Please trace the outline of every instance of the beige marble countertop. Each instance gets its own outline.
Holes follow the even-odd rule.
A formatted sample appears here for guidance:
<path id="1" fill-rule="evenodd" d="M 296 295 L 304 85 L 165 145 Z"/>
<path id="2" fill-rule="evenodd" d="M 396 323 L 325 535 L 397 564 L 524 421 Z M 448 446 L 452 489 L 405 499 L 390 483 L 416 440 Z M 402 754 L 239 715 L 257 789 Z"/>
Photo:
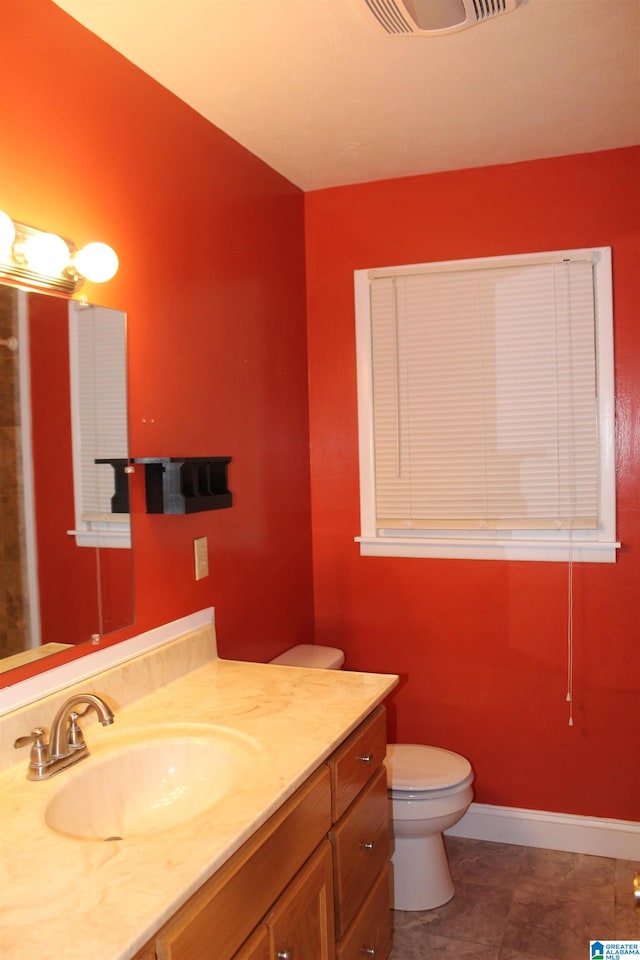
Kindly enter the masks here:
<path id="1" fill-rule="evenodd" d="M 300 785 L 398 682 L 395 676 L 298 668 L 221 660 L 215 660 L 120 710 L 114 703 L 115 725 L 105 728 L 93 724 L 84 728 L 91 757 L 48 781 L 37 783 L 26 781 L 27 754 L 20 753 L 21 762 L 0 775 L 0 822 L 2 860 L 0 886 L 0 955 L 6 960 L 128 960 L 153 934 Z M 259 746 L 258 759 L 245 783 L 195 820 L 167 831 L 114 842 L 63 837 L 46 826 L 44 813 L 49 800 L 72 778 L 112 750 L 118 736 L 127 737 L 153 723 L 219 724 L 253 738 Z M 86 683 L 85 691 L 100 693 L 99 684 Z M 40 720 L 47 726 L 52 717 Z"/>

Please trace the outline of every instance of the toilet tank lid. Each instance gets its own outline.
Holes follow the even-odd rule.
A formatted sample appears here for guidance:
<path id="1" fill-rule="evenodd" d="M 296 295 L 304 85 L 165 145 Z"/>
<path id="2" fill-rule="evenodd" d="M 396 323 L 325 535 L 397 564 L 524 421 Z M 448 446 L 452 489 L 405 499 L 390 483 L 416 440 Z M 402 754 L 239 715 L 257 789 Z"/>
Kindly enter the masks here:
<path id="1" fill-rule="evenodd" d="M 345 656 L 343 651 L 337 648 L 311 644 L 300 644 L 291 648 L 269 662 L 276 664 L 314 668 L 339 669 L 344 662 Z"/>
<path id="2" fill-rule="evenodd" d="M 431 790 L 454 786 L 466 779 L 472 774 L 471 764 L 463 756 L 443 748 L 419 744 L 389 744 L 387 748 L 386 764 L 391 790 L 408 791 Z"/>

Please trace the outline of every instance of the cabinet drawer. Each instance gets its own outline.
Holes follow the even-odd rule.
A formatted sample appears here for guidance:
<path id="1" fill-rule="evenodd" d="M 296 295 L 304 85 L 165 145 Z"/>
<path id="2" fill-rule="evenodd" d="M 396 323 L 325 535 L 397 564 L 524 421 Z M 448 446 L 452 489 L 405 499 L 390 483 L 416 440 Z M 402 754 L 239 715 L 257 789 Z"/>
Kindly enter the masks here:
<path id="1" fill-rule="evenodd" d="M 364 901 L 345 937 L 338 943 L 336 960 L 362 960 L 366 956 L 373 957 L 377 960 L 386 960 L 391 950 L 391 929 L 389 877 L 389 868 L 387 864 Z"/>
<path id="2" fill-rule="evenodd" d="M 336 897 L 336 924 L 338 939 L 344 934 L 377 876 L 383 868 L 389 856 L 389 806 L 386 771 L 383 766 L 347 813 L 329 834 L 334 852 L 334 882 Z"/>
<path id="3" fill-rule="evenodd" d="M 334 824 L 341 817 L 383 761 L 386 753 L 386 715 L 384 707 L 380 706 L 371 715 L 345 742 L 332 756 L 328 762 L 332 780 L 332 817 Z"/>
<path id="4" fill-rule="evenodd" d="M 323 767 L 197 892 L 156 937 L 157 960 L 228 960 L 237 951 L 271 906 L 284 888 L 325 836 L 330 824 L 330 787 L 328 771 Z"/>

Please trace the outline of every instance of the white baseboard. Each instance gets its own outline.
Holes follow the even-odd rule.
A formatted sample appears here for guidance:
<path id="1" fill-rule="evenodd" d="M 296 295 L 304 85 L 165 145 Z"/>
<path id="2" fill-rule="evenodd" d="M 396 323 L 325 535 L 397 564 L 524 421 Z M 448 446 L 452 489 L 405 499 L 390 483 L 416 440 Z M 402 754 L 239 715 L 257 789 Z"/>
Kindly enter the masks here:
<path id="1" fill-rule="evenodd" d="M 631 860 L 640 862 L 640 822 L 616 820 L 472 803 L 468 811 L 454 827 L 445 832 L 449 836 L 485 840 Z"/>

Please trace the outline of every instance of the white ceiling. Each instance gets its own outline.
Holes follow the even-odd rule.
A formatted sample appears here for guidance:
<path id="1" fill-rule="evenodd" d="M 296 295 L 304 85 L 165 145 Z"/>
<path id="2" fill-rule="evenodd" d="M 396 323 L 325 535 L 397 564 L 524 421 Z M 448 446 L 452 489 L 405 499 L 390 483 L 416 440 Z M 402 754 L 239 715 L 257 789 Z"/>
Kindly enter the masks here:
<path id="1" fill-rule="evenodd" d="M 441 36 L 386 36 L 361 0 L 54 0 L 63 9 L 220 128 L 304 190 L 447 170 L 640 144 L 640 0 L 521 0 L 516 10 L 457 33 Z"/>

